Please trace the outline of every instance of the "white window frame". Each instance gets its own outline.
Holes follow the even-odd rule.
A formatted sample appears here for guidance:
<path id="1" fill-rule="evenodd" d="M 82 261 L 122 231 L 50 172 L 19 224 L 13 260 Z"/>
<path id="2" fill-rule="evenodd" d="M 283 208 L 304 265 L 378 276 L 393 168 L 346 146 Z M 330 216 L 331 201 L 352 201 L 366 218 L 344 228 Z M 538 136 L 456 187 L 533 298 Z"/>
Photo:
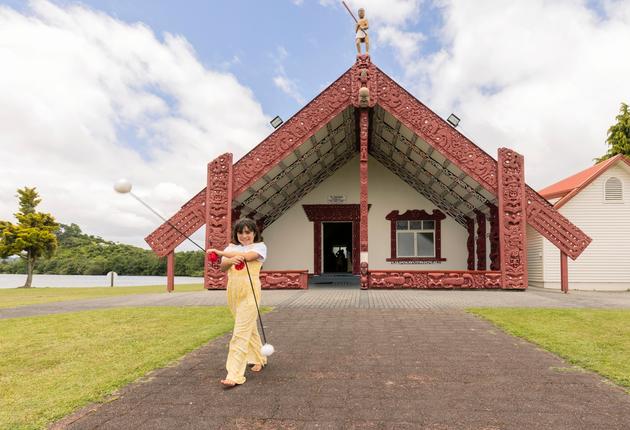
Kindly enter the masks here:
<path id="1" fill-rule="evenodd" d="M 436 258 L 436 220 L 396 220 L 396 258 Z M 433 237 L 433 251 L 431 255 L 419 255 L 418 242 L 418 233 L 431 233 Z M 401 255 L 400 250 L 399 232 L 409 233 L 413 233 L 414 251 L 414 255 Z M 411 222 L 420 222 L 422 227 L 421 229 L 411 229 Z M 407 223 L 407 229 L 399 229 L 398 227 L 399 223 Z M 425 228 L 425 223 L 433 223 L 433 228 Z"/>

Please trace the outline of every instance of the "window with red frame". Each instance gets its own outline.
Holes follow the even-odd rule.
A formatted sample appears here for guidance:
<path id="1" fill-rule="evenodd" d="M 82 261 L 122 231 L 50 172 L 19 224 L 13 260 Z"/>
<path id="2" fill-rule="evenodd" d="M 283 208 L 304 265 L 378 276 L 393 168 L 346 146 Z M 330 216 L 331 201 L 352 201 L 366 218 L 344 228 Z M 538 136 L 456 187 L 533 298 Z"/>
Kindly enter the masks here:
<path id="1" fill-rule="evenodd" d="M 387 261 L 397 262 L 430 261 L 447 261 L 441 255 L 441 221 L 446 217 L 440 210 L 435 210 L 430 214 L 423 210 L 409 210 L 402 214 L 397 211 L 390 212 L 386 217 L 391 222 L 391 257 Z"/>

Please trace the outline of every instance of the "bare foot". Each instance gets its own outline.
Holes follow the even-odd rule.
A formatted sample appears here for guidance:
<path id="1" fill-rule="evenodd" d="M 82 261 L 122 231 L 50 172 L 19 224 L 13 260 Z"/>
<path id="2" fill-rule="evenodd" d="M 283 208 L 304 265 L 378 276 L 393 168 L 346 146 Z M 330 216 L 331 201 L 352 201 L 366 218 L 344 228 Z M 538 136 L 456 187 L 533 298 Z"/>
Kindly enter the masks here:
<path id="1" fill-rule="evenodd" d="M 259 372 L 263 370 L 263 365 L 259 364 L 255 364 L 251 367 L 251 371 L 255 372 Z"/>
<path id="2" fill-rule="evenodd" d="M 220 381 L 221 385 L 225 388 L 232 388 L 236 386 L 237 384 L 236 382 L 228 379 L 224 379 Z"/>

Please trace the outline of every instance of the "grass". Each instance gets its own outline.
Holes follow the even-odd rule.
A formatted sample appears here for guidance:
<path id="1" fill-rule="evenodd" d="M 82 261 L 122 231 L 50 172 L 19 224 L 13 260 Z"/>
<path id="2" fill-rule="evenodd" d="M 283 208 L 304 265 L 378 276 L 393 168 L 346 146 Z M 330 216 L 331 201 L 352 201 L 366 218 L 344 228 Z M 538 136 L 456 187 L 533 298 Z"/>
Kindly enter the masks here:
<path id="1" fill-rule="evenodd" d="M 1 429 L 39 429 L 87 404 L 104 399 L 108 395 L 152 370 L 166 365 L 210 340 L 231 330 L 233 322 L 227 307 L 152 307 L 101 310 L 23 318 L 0 320 L 0 425 Z"/>
<path id="2" fill-rule="evenodd" d="M 155 285 L 153 286 L 115 287 L 55 288 L 28 288 L 0 289 L 0 308 L 14 307 L 35 304 L 74 300 L 78 300 L 147 293 L 166 293 L 166 285 Z M 203 291 L 203 284 L 184 284 L 175 286 L 174 292 Z"/>
<path id="3" fill-rule="evenodd" d="M 564 358 L 570 363 L 596 372 L 620 385 L 630 392 L 630 310 L 559 309 L 495 308 L 475 308 L 467 310 L 492 322 L 509 333 L 528 340 Z"/>

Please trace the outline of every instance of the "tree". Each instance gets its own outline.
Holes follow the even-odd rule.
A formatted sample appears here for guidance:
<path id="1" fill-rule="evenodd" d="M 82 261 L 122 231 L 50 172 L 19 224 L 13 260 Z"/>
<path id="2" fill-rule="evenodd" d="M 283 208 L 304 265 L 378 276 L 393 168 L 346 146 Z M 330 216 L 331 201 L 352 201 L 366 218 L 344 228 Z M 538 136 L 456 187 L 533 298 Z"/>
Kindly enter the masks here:
<path id="1" fill-rule="evenodd" d="M 35 188 L 25 188 L 17 190 L 19 199 L 19 211 L 13 215 L 18 221 L 17 225 L 7 221 L 0 221 L 0 258 L 6 258 L 12 255 L 17 255 L 26 262 L 27 270 L 27 278 L 23 288 L 31 288 L 33 272 L 38 259 L 42 257 L 50 257 L 57 247 L 57 238 L 55 234 L 59 226 L 52 215 L 35 211 L 36 207 L 41 201 Z"/>
<path id="2" fill-rule="evenodd" d="M 619 115 L 616 116 L 617 123 L 613 125 L 608 129 L 606 141 L 609 147 L 607 153 L 603 156 L 597 159 L 596 162 L 600 162 L 619 154 L 630 156 L 630 113 L 628 104 L 622 102 Z"/>

